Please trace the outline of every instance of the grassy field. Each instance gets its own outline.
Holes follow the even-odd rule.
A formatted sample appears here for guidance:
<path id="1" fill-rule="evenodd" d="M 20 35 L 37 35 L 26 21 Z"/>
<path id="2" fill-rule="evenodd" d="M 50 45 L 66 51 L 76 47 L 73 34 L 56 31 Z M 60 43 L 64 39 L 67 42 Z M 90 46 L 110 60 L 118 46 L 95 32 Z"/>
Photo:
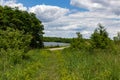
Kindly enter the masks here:
<path id="1" fill-rule="evenodd" d="M 6 60 L 8 58 L 2 59 L 1 57 L 0 64 L 0 80 L 120 80 L 120 54 L 117 54 L 120 52 L 118 52 L 115 54 L 114 55 L 111 51 L 97 50 L 93 52 L 80 51 L 78 50 L 65 49 L 63 50 L 50 51 L 48 50 L 33 50 L 29 51 L 26 55 L 28 56 L 26 59 L 19 63 L 15 65 Z M 3 62 L 4 59 L 4 64 Z"/>

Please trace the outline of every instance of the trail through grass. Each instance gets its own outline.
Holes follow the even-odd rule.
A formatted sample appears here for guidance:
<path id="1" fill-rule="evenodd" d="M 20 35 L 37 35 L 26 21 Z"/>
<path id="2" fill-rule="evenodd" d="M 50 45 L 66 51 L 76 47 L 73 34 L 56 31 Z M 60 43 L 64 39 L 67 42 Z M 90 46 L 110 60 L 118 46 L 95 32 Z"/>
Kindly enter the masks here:
<path id="1" fill-rule="evenodd" d="M 49 54 L 47 54 L 44 56 L 48 55 L 46 61 L 44 61 L 43 66 L 43 68 L 41 68 L 41 71 L 38 78 L 40 80 L 59 80 L 60 78 L 60 71 L 62 63 L 62 59 L 63 61 L 62 56 L 60 53 L 60 51 L 51 51 L 53 52 L 49 51 Z"/>
<path id="2" fill-rule="evenodd" d="M 21 61 L 23 62 L 15 65 L 13 65 L 8 63 L 7 66 L 8 64 L 7 68 L 2 71 L 3 66 L 0 67 L 1 70 L 0 75 L 1 75 L 0 80 L 120 80 L 120 58 L 120 54 L 113 54 L 112 52 L 98 51 L 93 52 L 95 53 L 90 52 L 75 50 L 67 49 L 63 49 L 65 50 L 57 50 L 53 51 L 45 50 L 32 50 L 26 54 L 28 57 L 28 59 Z M 1 60 L 0 62 L 2 62 Z M 1 64 L 2 66 L 2 63 Z"/>

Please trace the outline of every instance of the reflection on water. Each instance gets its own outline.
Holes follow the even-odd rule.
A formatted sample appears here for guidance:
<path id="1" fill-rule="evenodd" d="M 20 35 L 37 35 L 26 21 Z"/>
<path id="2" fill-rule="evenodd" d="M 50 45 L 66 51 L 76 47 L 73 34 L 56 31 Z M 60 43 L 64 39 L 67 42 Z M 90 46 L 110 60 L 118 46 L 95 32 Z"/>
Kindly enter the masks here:
<path id="1" fill-rule="evenodd" d="M 44 42 L 44 46 L 66 46 L 71 45 L 69 43 L 65 43 L 55 42 Z"/>

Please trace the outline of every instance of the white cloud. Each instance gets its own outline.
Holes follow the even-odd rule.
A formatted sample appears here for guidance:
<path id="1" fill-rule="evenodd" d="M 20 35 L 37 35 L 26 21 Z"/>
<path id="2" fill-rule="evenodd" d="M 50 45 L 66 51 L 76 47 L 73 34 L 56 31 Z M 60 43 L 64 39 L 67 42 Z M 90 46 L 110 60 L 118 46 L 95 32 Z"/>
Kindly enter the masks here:
<path id="1" fill-rule="evenodd" d="M 61 37 L 65 38 L 65 37 L 69 38 L 77 36 L 76 35 L 76 31 L 65 31 L 61 30 L 57 31 L 58 30 L 53 30 L 47 31 L 49 30 L 45 30 L 46 34 L 44 34 L 44 36 L 57 37 Z"/>
<path id="2" fill-rule="evenodd" d="M 71 0 L 70 4 L 74 6 L 80 7 L 81 8 L 85 8 L 91 11 L 99 11 L 100 12 L 101 11 L 115 13 L 115 14 L 120 15 L 120 9 L 119 11 L 120 5 L 120 0 Z"/>
<path id="3" fill-rule="evenodd" d="M 90 36 L 93 32 L 96 27 L 98 27 L 97 24 L 100 23 L 104 25 L 102 26 L 106 26 L 105 27 L 110 34 L 110 37 L 113 37 L 115 33 L 116 35 L 117 31 L 120 31 L 120 16 L 119 16 L 112 14 L 104 14 L 97 12 L 76 12 L 78 13 L 73 13 L 62 17 L 54 21 L 50 22 L 48 22 L 44 23 L 45 27 L 45 30 L 49 30 L 49 34 L 47 31 L 47 35 L 51 36 L 49 35 L 51 35 L 50 32 L 52 33 L 56 32 L 55 33 L 57 37 L 57 32 L 61 34 L 58 35 L 62 37 L 62 36 L 66 37 L 64 36 L 68 37 L 67 36 L 71 37 L 75 36 L 76 31 L 77 32 L 81 32 L 85 38 L 91 37 Z M 74 35 L 69 35 L 72 33 Z"/>
<path id="4" fill-rule="evenodd" d="M 0 0 L 0 5 L 3 5 L 3 0 Z"/>
<path id="5" fill-rule="evenodd" d="M 19 10 L 25 10 L 23 11 L 27 10 L 27 7 L 24 7 L 22 3 L 17 3 L 16 0 L 1 0 L 1 5 L 4 6 L 8 6 L 13 8 L 18 7 Z"/>
<path id="6" fill-rule="evenodd" d="M 43 5 L 37 5 L 35 6 L 34 6 L 30 8 L 29 7 L 29 12 L 31 12 L 35 13 L 38 18 L 44 22 L 47 22 L 52 21 L 58 19 L 63 16 L 67 14 L 69 11 L 68 9 L 62 8 L 57 6 Z"/>

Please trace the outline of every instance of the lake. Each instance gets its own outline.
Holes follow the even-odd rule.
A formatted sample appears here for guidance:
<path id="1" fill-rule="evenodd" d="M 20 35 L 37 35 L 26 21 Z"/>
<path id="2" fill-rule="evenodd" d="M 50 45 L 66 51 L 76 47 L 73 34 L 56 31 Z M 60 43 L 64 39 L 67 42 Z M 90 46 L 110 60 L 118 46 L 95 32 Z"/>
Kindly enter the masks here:
<path id="1" fill-rule="evenodd" d="M 44 46 L 48 47 L 47 46 L 49 47 L 54 46 L 69 46 L 70 44 L 69 43 L 65 43 L 55 42 L 44 42 Z"/>

